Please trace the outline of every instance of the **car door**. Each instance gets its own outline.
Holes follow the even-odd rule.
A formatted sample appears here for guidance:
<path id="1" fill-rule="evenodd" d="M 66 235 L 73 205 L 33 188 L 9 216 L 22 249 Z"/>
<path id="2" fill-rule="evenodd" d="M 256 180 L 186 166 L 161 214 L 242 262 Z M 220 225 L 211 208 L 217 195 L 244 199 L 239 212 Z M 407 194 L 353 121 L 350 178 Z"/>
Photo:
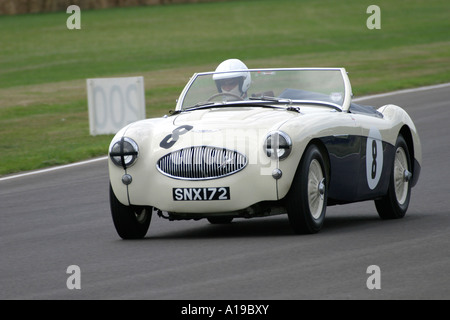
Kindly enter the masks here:
<path id="1" fill-rule="evenodd" d="M 387 192 L 394 154 L 394 147 L 382 138 L 392 134 L 390 125 L 381 115 L 373 114 L 352 114 L 357 126 L 361 128 L 361 136 L 359 140 L 360 146 L 359 173 L 355 197 L 356 201 L 371 199 L 383 195 Z"/>
<path id="2" fill-rule="evenodd" d="M 329 184 L 328 199 L 329 197 L 329 204 L 352 202 L 358 197 L 358 187 L 361 174 L 361 164 L 362 144 L 363 140 L 361 127 L 351 113 L 340 113 L 340 114 L 333 119 L 332 133 L 321 139 L 327 149 L 330 162 L 330 170 L 331 174 Z"/>

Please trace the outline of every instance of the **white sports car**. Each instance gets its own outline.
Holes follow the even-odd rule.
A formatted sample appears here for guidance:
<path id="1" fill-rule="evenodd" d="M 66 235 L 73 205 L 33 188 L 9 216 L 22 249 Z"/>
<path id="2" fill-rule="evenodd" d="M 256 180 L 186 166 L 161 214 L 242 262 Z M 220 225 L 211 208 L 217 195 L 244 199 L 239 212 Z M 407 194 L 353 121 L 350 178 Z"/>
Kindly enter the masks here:
<path id="1" fill-rule="evenodd" d="M 407 113 L 400 106 L 388 105 L 377 108 L 352 104 L 352 90 L 346 70 L 342 68 L 311 68 L 247 69 L 239 60 L 233 59 L 220 65 L 216 71 L 194 74 L 182 92 L 173 111 L 167 116 L 139 121 L 126 126 L 117 133 L 109 147 L 110 205 L 114 226 L 122 239 L 143 238 L 147 233 L 153 212 L 168 220 L 197 219 L 207 218 L 210 223 L 229 223 L 235 218 L 251 218 L 286 213 L 294 233 L 316 233 L 322 228 L 327 206 L 374 199 L 380 217 L 384 219 L 402 218 L 405 214 L 410 201 L 411 189 L 418 181 L 422 162 L 421 146 L 416 127 Z"/>

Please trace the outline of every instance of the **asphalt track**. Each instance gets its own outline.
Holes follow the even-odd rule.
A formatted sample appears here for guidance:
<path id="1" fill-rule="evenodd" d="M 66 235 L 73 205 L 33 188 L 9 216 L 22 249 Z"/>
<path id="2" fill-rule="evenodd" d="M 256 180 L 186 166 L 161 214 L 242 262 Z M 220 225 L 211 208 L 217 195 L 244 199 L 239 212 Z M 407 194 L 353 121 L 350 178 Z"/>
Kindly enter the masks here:
<path id="1" fill-rule="evenodd" d="M 147 238 L 137 241 L 123 241 L 116 235 L 109 212 L 107 164 L 104 159 L 70 167 L 0 180 L 0 299 L 146 299 L 217 300 L 366 299 L 450 299 L 450 185 L 450 128 L 450 85 L 430 89 L 394 93 L 362 100 L 358 103 L 380 106 L 386 103 L 393 103 L 404 107 L 416 123 L 423 145 L 423 167 L 419 183 L 413 190 L 409 211 L 404 219 L 384 222 L 378 218 L 373 202 L 366 202 L 349 205 L 329 207 L 324 228 L 318 235 L 293 236 L 286 215 L 248 220 L 237 220 L 229 225 L 211 225 L 206 221 L 169 222 L 154 216 Z M 80 266 L 81 289 L 69 290 L 66 285 L 69 275 L 66 268 L 72 265 Z M 381 289 L 369 290 L 366 284 L 371 274 L 366 272 L 370 265 L 379 265 Z"/>

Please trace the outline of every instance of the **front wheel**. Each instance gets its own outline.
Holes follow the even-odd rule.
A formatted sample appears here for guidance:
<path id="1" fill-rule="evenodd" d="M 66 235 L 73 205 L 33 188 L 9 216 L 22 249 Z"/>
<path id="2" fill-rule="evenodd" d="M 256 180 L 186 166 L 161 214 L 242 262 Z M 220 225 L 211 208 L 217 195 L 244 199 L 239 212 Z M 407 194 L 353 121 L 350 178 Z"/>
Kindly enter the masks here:
<path id="1" fill-rule="evenodd" d="M 144 237 L 148 231 L 151 220 L 152 212 L 152 207 L 125 206 L 117 199 L 110 184 L 110 205 L 113 222 L 117 232 L 122 239 L 140 239 Z"/>
<path id="2" fill-rule="evenodd" d="M 411 168 L 411 161 L 408 147 L 402 135 L 399 135 L 396 142 L 395 149 L 395 153 L 393 166 L 389 183 L 388 193 L 380 199 L 375 201 L 376 209 L 381 219 L 394 219 L 403 218 L 405 215 L 409 205 L 411 193 L 411 185 L 410 181 L 412 177 Z"/>
<path id="3" fill-rule="evenodd" d="M 287 197 L 287 210 L 290 224 L 295 233 L 300 234 L 306 233 L 310 234 L 319 232 L 323 225 L 325 217 L 327 202 L 328 187 L 327 176 L 327 168 L 325 160 L 319 148 L 315 145 L 311 145 L 306 150 L 295 175 L 291 188 Z"/>

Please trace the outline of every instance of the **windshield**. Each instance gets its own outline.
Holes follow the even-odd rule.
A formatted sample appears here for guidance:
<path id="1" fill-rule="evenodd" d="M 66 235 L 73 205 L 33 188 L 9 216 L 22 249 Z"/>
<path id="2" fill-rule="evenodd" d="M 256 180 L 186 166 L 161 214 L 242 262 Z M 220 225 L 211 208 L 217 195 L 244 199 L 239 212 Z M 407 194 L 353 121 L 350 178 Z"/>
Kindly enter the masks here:
<path id="1" fill-rule="evenodd" d="M 241 70 L 217 73 L 212 72 L 195 74 L 184 90 L 179 100 L 177 108 L 181 110 L 186 110 L 209 106 L 217 107 L 230 106 L 238 104 L 284 104 L 295 105 L 307 104 L 312 105 L 317 104 L 342 109 L 346 96 L 346 86 L 343 75 L 345 74 L 344 69 L 279 69 Z"/>

